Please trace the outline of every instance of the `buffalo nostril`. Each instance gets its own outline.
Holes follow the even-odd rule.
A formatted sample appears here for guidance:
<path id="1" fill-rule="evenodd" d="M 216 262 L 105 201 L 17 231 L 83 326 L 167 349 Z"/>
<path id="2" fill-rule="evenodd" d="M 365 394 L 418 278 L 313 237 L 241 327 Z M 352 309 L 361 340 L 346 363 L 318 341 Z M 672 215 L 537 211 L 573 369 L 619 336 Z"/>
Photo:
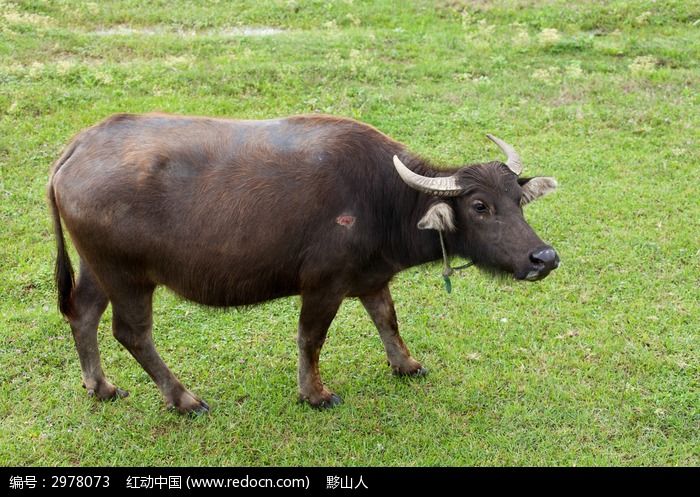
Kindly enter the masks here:
<path id="1" fill-rule="evenodd" d="M 543 247 L 545 248 L 538 249 L 532 252 L 529 257 L 532 262 L 536 264 L 541 265 L 540 264 L 549 269 L 557 268 L 559 264 L 559 258 L 556 252 L 553 248 L 549 247 Z"/>

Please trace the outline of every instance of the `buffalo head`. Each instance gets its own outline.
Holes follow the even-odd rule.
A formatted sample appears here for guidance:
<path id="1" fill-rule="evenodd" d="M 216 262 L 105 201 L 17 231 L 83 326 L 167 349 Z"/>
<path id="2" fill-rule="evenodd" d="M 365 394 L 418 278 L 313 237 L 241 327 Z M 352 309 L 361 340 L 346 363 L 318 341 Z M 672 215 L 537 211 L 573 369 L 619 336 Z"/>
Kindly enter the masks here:
<path id="1" fill-rule="evenodd" d="M 449 176 L 430 177 L 418 175 L 406 167 L 398 157 L 394 155 L 394 165 L 401 178 L 412 188 L 439 198 L 427 211 L 418 223 L 418 229 L 430 229 L 442 231 L 446 236 L 449 251 L 463 257 L 470 259 L 479 267 L 497 273 L 509 273 L 519 280 L 535 281 L 544 278 L 559 265 L 559 257 L 554 249 L 542 241 L 526 221 L 523 215 L 523 206 L 532 201 L 556 189 L 557 184 L 554 178 L 546 177 L 521 178 L 522 160 L 511 146 L 494 136 L 487 135 L 508 156 L 505 163 L 497 161 L 462 167 Z"/>

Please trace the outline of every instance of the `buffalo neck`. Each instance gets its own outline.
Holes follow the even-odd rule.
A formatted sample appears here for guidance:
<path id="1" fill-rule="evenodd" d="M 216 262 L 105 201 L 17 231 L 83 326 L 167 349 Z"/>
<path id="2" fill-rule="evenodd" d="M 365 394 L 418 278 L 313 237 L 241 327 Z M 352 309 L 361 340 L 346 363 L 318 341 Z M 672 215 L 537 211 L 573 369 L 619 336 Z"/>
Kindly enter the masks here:
<path id="1" fill-rule="evenodd" d="M 417 224 L 431 206 L 439 200 L 434 196 L 414 190 L 408 186 L 399 179 L 394 186 L 398 193 L 392 203 L 394 207 L 393 214 L 394 220 L 389 241 L 389 258 L 402 269 L 440 260 L 442 256 L 438 231 L 432 230 L 424 230 L 418 229 Z M 439 174 L 435 169 L 423 167 L 419 174 L 433 176 Z M 446 236 L 447 250 L 451 253 L 449 238 Z M 453 203 L 448 199 L 441 199 L 449 204 Z"/>

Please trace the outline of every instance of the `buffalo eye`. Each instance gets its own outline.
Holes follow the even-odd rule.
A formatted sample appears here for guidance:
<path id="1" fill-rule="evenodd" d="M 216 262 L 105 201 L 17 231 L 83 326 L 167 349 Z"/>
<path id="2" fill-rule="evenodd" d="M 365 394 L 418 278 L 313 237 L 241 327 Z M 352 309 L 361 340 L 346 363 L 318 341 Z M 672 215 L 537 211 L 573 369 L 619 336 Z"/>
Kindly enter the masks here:
<path id="1" fill-rule="evenodd" d="M 472 205 L 474 210 L 479 214 L 486 214 L 489 210 L 487 206 L 484 202 L 480 201 L 475 201 Z"/>

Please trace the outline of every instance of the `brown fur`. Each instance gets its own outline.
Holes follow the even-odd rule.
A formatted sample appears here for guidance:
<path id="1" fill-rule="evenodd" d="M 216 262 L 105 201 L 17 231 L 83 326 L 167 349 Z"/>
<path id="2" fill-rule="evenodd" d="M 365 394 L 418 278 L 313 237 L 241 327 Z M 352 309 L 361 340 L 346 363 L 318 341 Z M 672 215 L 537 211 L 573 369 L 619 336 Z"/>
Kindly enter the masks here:
<path id="1" fill-rule="evenodd" d="M 447 236 L 448 250 L 497 269 L 515 273 L 531 267 L 526 254 L 542 244 L 519 213 L 520 187 L 499 162 L 441 172 L 410 153 L 400 144 L 370 126 L 352 120 L 328 116 L 301 116 L 265 121 L 237 121 L 199 117 L 118 114 L 77 135 L 54 166 L 48 190 L 55 225 L 58 253 L 56 269 L 60 308 L 71 323 L 83 368 L 84 382 L 104 391 L 97 397 L 111 398 L 117 395 L 102 373 L 95 339 L 96 323 L 108 300 L 113 305 L 113 333 L 156 381 L 168 404 L 183 412 L 207 410 L 207 405 L 184 388 L 158 356 L 151 338 L 151 304 L 154 287 L 163 284 L 183 297 L 209 306 L 240 306 L 296 294 L 303 296 L 299 327 L 299 381 L 301 398 L 317 406 L 335 405 L 338 398 L 323 386 L 318 371 L 318 358 L 329 325 L 344 297 L 360 296 L 381 333 L 392 367 L 404 375 L 422 370 L 400 339 L 387 284 L 398 270 L 440 258 L 438 237 L 415 227 L 435 200 L 406 186 L 394 171 L 391 158 L 396 153 L 417 173 L 434 176 L 460 171 L 466 196 L 446 200 L 454 215 L 456 229 Z M 515 239 L 499 240 L 488 234 L 480 237 L 478 226 L 462 212 L 476 191 L 487 196 L 513 216 Z M 61 218 L 81 258 L 81 275 L 76 287 L 61 228 Z"/>

